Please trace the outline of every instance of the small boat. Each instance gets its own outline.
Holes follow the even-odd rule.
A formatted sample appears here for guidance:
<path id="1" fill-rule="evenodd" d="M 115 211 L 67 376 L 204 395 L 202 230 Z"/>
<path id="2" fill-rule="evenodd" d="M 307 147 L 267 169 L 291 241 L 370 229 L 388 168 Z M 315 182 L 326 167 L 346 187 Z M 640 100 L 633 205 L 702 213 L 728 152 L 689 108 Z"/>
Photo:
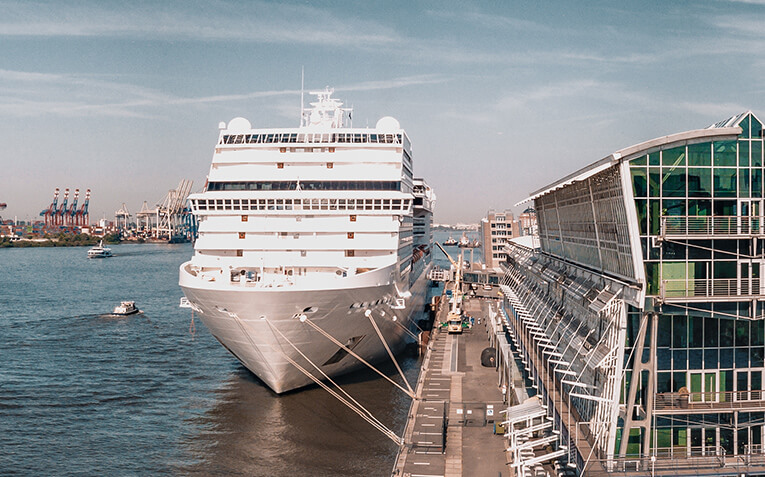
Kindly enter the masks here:
<path id="1" fill-rule="evenodd" d="M 121 301 L 120 305 L 114 308 L 113 313 L 115 315 L 129 315 L 134 314 L 139 312 L 136 306 L 134 301 Z"/>
<path id="2" fill-rule="evenodd" d="M 449 236 L 449 238 L 445 241 L 443 243 L 444 246 L 452 246 L 457 245 L 458 242 L 453 237 Z"/>
<path id="3" fill-rule="evenodd" d="M 101 240 L 98 245 L 91 248 L 88 252 L 88 258 L 102 258 L 111 257 L 112 253 L 111 249 L 103 246 L 103 240 Z"/>
<path id="4" fill-rule="evenodd" d="M 458 245 L 461 248 L 469 248 L 471 243 L 467 236 L 463 233 Z"/>

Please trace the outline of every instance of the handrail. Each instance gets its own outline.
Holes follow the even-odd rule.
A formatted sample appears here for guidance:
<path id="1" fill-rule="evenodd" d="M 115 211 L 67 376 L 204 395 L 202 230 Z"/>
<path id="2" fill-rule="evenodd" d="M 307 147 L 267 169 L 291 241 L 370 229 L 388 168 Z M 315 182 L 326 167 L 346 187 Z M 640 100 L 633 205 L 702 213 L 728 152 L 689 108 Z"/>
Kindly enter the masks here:
<path id="1" fill-rule="evenodd" d="M 748 236 L 765 234 L 765 218 L 758 216 L 661 216 L 661 237 L 672 236 Z"/>
<path id="2" fill-rule="evenodd" d="M 761 407 L 765 398 L 765 391 L 759 390 L 747 390 L 743 391 L 701 392 L 684 392 L 656 393 L 654 403 L 654 410 L 658 412 L 664 411 L 679 410 L 691 411 L 705 409 L 733 409 L 748 408 L 754 406 Z"/>
<path id="3" fill-rule="evenodd" d="M 759 278 L 714 278 L 710 279 L 665 279 L 661 281 L 660 294 L 661 298 L 688 298 L 692 297 L 701 298 L 726 297 L 755 297 L 763 294 L 761 288 L 764 283 Z"/>

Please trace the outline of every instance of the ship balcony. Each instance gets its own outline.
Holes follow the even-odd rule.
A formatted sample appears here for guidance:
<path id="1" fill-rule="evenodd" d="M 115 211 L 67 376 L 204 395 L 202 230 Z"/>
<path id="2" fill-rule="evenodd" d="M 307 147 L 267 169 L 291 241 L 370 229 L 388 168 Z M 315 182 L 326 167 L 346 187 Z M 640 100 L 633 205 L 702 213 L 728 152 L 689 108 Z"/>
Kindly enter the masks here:
<path id="1" fill-rule="evenodd" d="M 661 301 L 668 303 L 678 302 L 749 301 L 761 299 L 765 293 L 765 282 L 759 278 L 719 278 L 717 279 L 669 279 L 661 281 L 659 293 Z"/>
<path id="2" fill-rule="evenodd" d="M 697 239 L 730 238 L 748 238 L 765 236 L 765 222 L 762 217 L 756 216 L 661 216 L 660 239 Z"/>
<path id="3" fill-rule="evenodd" d="M 751 412 L 762 412 L 765 408 L 765 392 L 760 390 L 748 390 L 744 391 L 706 392 L 690 392 L 656 393 L 653 412 L 660 415 L 711 413 L 732 411 Z"/>

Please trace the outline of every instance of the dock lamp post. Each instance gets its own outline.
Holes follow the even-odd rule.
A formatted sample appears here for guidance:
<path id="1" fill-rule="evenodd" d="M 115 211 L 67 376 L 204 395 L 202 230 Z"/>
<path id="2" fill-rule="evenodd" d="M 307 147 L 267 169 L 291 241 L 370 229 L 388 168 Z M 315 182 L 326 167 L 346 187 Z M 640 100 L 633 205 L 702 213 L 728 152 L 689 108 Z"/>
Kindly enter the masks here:
<path id="1" fill-rule="evenodd" d="M 653 477 L 655 474 L 655 467 L 656 457 L 655 455 L 651 455 L 650 457 L 651 465 L 651 476 Z"/>

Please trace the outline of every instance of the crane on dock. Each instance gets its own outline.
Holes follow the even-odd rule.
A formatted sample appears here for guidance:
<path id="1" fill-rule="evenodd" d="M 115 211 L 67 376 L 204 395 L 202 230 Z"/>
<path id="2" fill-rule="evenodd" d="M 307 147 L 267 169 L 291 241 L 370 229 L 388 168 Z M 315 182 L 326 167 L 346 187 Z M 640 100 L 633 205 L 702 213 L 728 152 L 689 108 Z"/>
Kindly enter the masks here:
<path id="1" fill-rule="evenodd" d="M 79 188 L 76 188 L 74 194 L 72 203 L 70 207 L 64 211 L 64 225 L 70 226 L 75 225 L 75 218 L 79 196 Z"/>
<path id="2" fill-rule="evenodd" d="M 456 262 L 446 251 L 440 243 L 435 242 L 451 263 L 455 269 L 454 280 L 452 290 L 452 295 L 450 299 L 450 309 L 447 315 L 447 331 L 450 333 L 462 333 L 463 327 L 463 315 L 461 306 L 463 295 L 461 290 L 461 286 L 463 270 L 463 257 L 461 254 Z"/>
<path id="3" fill-rule="evenodd" d="M 81 205 L 80 209 L 75 212 L 74 225 L 79 226 L 87 226 L 89 222 L 89 214 L 88 209 L 91 192 L 88 188 L 86 191 L 84 203 Z"/>
<path id="4" fill-rule="evenodd" d="M 69 188 L 66 188 L 64 194 L 63 202 L 60 208 L 55 212 L 53 225 L 63 225 L 65 212 L 67 209 L 69 194 Z"/>
<path id="5" fill-rule="evenodd" d="M 55 214 L 57 213 L 57 209 L 59 193 L 60 189 L 56 188 L 54 192 L 54 197 L 52 202 L 49 207 L 41 211 L 39 215 L 44 217 L 45 226 L 47 227 L 53 225 L 55 220 Z"/>

